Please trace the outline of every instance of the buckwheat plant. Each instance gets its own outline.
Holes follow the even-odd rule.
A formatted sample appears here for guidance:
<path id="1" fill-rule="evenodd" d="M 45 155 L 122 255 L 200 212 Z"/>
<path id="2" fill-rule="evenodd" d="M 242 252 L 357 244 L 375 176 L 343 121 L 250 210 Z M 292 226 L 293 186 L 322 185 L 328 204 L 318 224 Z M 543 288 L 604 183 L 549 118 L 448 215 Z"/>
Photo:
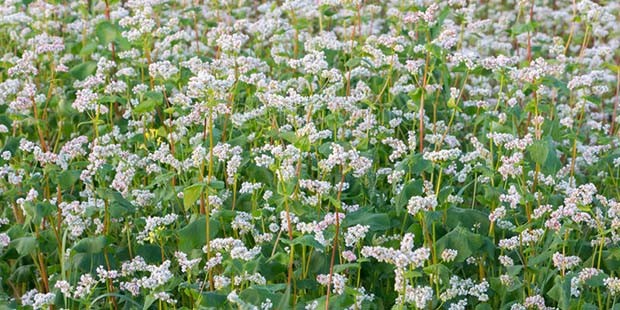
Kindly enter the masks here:
<path id="1" fill-rule="evenodd" d="M 256 0 L 218 1 L 191 0 L 0 0 L 0 308 L 14 309 L 620 309 L 620 2 L 611 0 L 447 0 Z"/>

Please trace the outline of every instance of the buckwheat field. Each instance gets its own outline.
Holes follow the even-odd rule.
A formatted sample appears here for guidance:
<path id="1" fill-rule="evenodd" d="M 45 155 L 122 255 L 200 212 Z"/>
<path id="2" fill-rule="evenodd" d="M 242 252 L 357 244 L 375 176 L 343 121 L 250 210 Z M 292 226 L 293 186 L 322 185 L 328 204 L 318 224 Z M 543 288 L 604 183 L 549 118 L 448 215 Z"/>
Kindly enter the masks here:
<path id="1" fill-rule="evenodd" d="M 273 0 L 79 0 L 0 0 L 0 309 L 477 309 L 620 309 L 620 2 L 612 0 L 445 0 Z"/>

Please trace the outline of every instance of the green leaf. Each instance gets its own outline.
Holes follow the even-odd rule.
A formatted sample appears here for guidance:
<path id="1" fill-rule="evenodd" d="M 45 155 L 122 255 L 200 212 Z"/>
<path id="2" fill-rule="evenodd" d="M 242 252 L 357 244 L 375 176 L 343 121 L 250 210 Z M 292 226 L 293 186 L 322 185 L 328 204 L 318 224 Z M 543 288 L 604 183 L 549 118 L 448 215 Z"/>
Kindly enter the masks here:
<path id="1" fill-rule="evenodd" d="M 200 300 L 200 306 L 201 309 L 206 308 L 210 309 L 211 308 L 222 308 L 227 302 L 227 295 L 214 292 L 205 292 L 207 293 L 202 293 Z"/>
<path id="2" fill-rule="evenodd" d="M 535 268 L 548 263 L 551 258 L 554 251 L 548 249 L 544 251 L 543 251 L 537 255 L 529 258 L 527 266 L 530 268 Z"/>
<path id="3" fill-rule="evenodd" d="M 361 61 L 361 58 L 359 57 L 354 57 L 350 59 L 345 63 L 345 67 L 350 68 L 352 68 L 360 65 Z"/>
<path id="4" fill-rule="evenodd" d="M 90 304 L 91 308 L 100 300 L 106 298 L 110 297 L 114 297 L 124 301 L 126 301 L 137 307 L 140 307 L 140 304 L 139 304 L 135 301 L 127 296 L 128 295 L 124 295 L 117 293 L 105 293 L 107 294 L 102 294 L 93 299 Z"/>
<path id="5" fill-rule="evenodd" d="M 589 303 L 585 303 L 581 305 L 581 310 L 599 310 L 599 307 L 593 304 Z"/>
<path id="6" fill-rule="evenodd" d="M 384 213 L 372 213 L 368 208 L 363 208 L 361 209 L 350 213 L 345 217 L 343 225 L 344 227 L 348 227 L 360 224 L 361 225 L 366 225 L 370 226 L 370 230 L 375 231 L 382 231 L 387 230 L 391 228 L 391 223 L 390 219 L 388 215 Z"/>
<path id="7" fill-rule="evenodd" d="M 238 295 L 242 300 L 251 305 L 259 305 L 267 299 L 271 299 L 272 303 L 277 303 L 282 297 L 282 293 L 275 293 L 271 290 L 264 286 L 253 285 L 244 290 Z"/>
<path id="8" fill-rule="evenodd" d="M 142 309 L 144 310 L 148 310 L 152 304 L 156 301 L 156 298 L 152 295 L 154 294 L 148 294 L 145 299 L 144 305 L 143 305 Z"/>
<path id="9" fill-rule="evenodd" d="M 35 237 L 23 237 L 16 239 L 11 242 L 11 246 L 16 249 L 19 255 L 23 256 L 28 255 L 33 253 L 37 247 L 37 242 Z"/>
<path id="10" fill-rule="evenodd" d="M 415 174 L 419 174 L 422 172 L 428 172 L 432 171 L 432 162 L 423 158 L 422 154 L 417 154 L 413 156 L 413 161 L 412 172 Z"/>
<path id="11" fill-rule="evenodd" d="M 69 73 L 75 78 L 79 80 L 82 80 L 91 75 L 96 71 L 97 65 L 94 61 L 89 61 L 77 65 L 73 67 L 69 70 Z"/>
<path id="12" fill-rule="evenodd" d="M 155 110 L 155 107 L 163 102 L 163 95 L 161 92 L 151 91 L 147 91 L 142 101 L 137 105 L 133 109 L 134 112 L 139 114 L 146 113 L 150 112 Z"/>
<path id="13" fill-rule="evenodd" d="M 121 218 L 129 213 L 133 213 L 136 211 L 136 207 L 130 202 L 123 197 L 122 194 L 117 191 L 111 189 L 105 188 L 101 188 L 97 190 L 97 193 L 109 201 L 110 207 L 109 205 L 110 215 L 114 218 Z"/>
<path id="14" fill-rule="evenodd" d="M 245 171 L 240 173 L 245 174 L 249 180 L 263 183 L 268 186 L 272 186 L 274 183 L 274 176 L 271 171 L 264 167 L 259 167 L 253 164 L 250 164 Z"/>
<path id="15" fill-rule="evenodd" d="M 287 131 L 279 133 L 279 137 L 292 144 L 294 144 L 298 141 L 299 137 L 293 132 L 289 131 Z"/>
<path id="16" fill-rule="evenodd" d="M 534 22 L 528 22 L 530 23 L 521 24 L 517 24 L 510 28 L 510 31 L 512 35 L 516 35 L 528 32 L 532 32 L 534 31 L 536 27 L 536 23 Z"/>
<path id="17" fill-rule="evenodd" d="M 156 103 L 152 101 L 148 100 L 144 100 L 133 108 L 133 112 L 140 114 L 149 112 L 153 111 L 156 105 Z"/>
<path id="18" fill-rule="evenodd" d="M 230 140 L 228 140 L 228 143 L 231 145 L 236 146 L 240 146 L 242 147 L 246 145 L 248 141 L 248 139 L 247 135 L 245 135 L 241 134 Z"/>
<path id="19" fill-rule="evenodd" d="M 98 45 L 96 42 L 92 41 L 87 43 L 81 48 L 81 49 L 79 53 L 80 56 L 86 57 L 90 55 L 94 52 L 96 51 Z"/>
<path id="20" fill-rule="evenodd" d="M 26 283 L 30 281 L 34 278 L 34 272 L 35 266 L 31 264 L 27 265 L 23 265 L 16 268 L 11 275 L 10 278 L 11 281 L 17 283 Z M 19 309 L 17 308 L 4 308 L 7 309 Z"/>
<path id="21" fill-rule="evenodd" d="M 450 186 L 444 186 L 440 191 L 437 197 L 439 204 L 441 204 L 447 201 L 447 199 L 452 192 L 454 191 L 454 187 Z"/>
<path id="22" fill-rule="evenodd" d="M 543 173 L 550 175 L 554 175 L 556 173 L 561 169 L 563 165 L 559 158 L 551 136 L 547 136 L 545 139 L 546 144 L 549 150 L 547 157 L 541 169 Z"/>
<path id="23" fill-rule="evenodd" d="M 596 275 L 589 278 L 585 281 L 585 285 L 589 286 L 590 287 L 600 287 L 604 286 L 604 281 L 607 277 L 608 279 L 608 275 L 602 272 Z"/>
<path id="24" fill-rule="evenodd" d="M 332 151 L 332 147 L 330 142 L 326 142 L 319 146 L 318 150 L 321 155 L 328 156 L 330 155 Z M 326 119 L 329 117 L 335 117 L 334 114 L 330 114 Z"/>
<path id="25" fill-rule="evenodd" d="M 183 200 L 184 208 L 187 210 L 191 208 L 195 203 L 201 195 L 204 188 L 204 184 L 202 183 L 197 183 L 185 188 L 183 192 Z"/>
<path id="26" fill-rule="evenodd" d="M 615 247 L 608 250 L 603 251 L 603 260 L 608 271 L 615 271 L 620 270 L 620 248 Z"/>
<path id="27" fill-rule="evenodd" d="M 547 295 L 557 302 L 560 309 L 570 309 L 571 291 L 570 284 L 573 276 L 568 276 L 564 278 L 559 275 L 557 275 L 554 280 L 554 285 L 549 291 Z"/>
<path id="28" fill-rule="evenodd" d="M 100 236 L 98 237 L 91 237 L 82 239 L 72 248 L 77 252 L 81 253 L 94 254 L 101 253 L 106 245 L 106 240 L 105 236 Z"/>
<path id="29" fill-rule="evenodd" d="M 143 258 L 147 263 L 152 264 L 158 264 L 158 265 L 162 263 L 161 249 L 159 245 L 153 244 L 138 244 L 135 249 L 135 253 Z"/>
<path id="30" fill-rule="evenodd" d="M 417 179 L 414 181 L 412 181 L 406 184 L 401 191 L 396 201 L 397 206 L 403 208 L 407 205 L 410 198 L 416 196 L 422 195 L 423 191 L 423 179 Z"/>
<path id="31" fill-rule="evenodd" d="M 163 102 L 163 100 L 164 98 L 162 93 L 158 91 L 147 91 L 145 94 L 146 99 L 149 100 L 159 103 Z"/>
<path id="32" fill-rule="evenodd" d="M 60 185 L 61 189 L 66 190 L 70 189 L 77 181 L 79 179 L 81 172 L 78 170 L 63 170 L 58 176 L 58 184 Z"/>
<path id="33" fill-rule="evenodd" d="M 106 256 L 102 253 L 93 254 L 85 253 L 76 253 L 72 258 L 70 264 L 79 271 L 88 273 L 95 272 L 97 267 L 102 265 L 106 265 Z M 115 259 L 113 256 L 109 256 L 108 261 Z"/>
<path id="34" fill-rule="evenodd" d="M 35 209 L 35 216 L 34 221 L 37 223 L 41 223 L 42 220 L 46 217 L 56 212 L 57 211 L 57 207 L 49 202 L 40 202 L 36 204 Z"/>
<path id="35" fill-rule="evenodd" d="M 446 265 L 438 263 L 438 264 L 431 265 L 426 267 L 424 267 L 423 271 L 428 275 L 439 276 L 439 279 L 446 283 L 449 281 L 449 277 L 450 277 L 452 273 L 448 267 Z"/>
<path id="36" fill-rule="evenodd" d="M 188 253 L 195 249 L 201 249 L 206 243 L 206 222 L 204 214 L 184 227 L 178 230 L 179 244 L 179 250 Z M 220 228 L 220 223 L 214 219 L 210 219 L 210 240 L 214 239 L 217 235 Z"/>
<path id="37" fill-rule="evenodd" d="M 614 64 L 608 63 L 604 63 L 603 65 L 610 70 L 615 72 L 617 72 L 615 73 L 620 72 L 620 66 Z"/>
<path id="38" fill-rule="evenodd" d="M 136 207 L 132 203 L 126 200 L 119 192 L 115 191 L 110 195 L 112 196 L 110 208 L 110 216 L 114 218 L 120 218 L 130 213 L 134 213 L 136 211 Z"/>
<path id="39" fill-rule="evenodd" d="M 438 240 L 437 241 L 437 253 L 441 253 L 446 249 L 453 249 L 458 251 L 457 257 L 455 258 L 455 262 L 462 262 L 473 254 L 477 253 L 482 249 L 485 244 L 484 236 L 472 232 L 460 226 L 458 226 Z"/>
<path id="40" fill-rule="evenodd" d="M 2 149 L 2 152 L 9 151 L 12 153 L 10 154 L 15 154 L 20 144 L 20 141 L 21 139 L 17 137 L 8 137 L 6 140 L 4 145 Z M 10 126 L 11 125 L 7 126 L 10 127 Z"/>
<path id="41" fill-rule="evenodd" d="M 447 107 L 451 109 L 453 109 L 457 108 L 457 105 L 455 99 L 452 97 L 451 96 L 447 103 Z"/>
<path id="42" fill-rule="evenodd" d="M 464 228 L 472 229 L 479 225 L 481 232 L 488 232 L 490 224 L 488 218 L 488 213 L 483 212 L 477 209 L 451 207 L 447 209 L 447 214 L 446 223 L 449 228 L 455 228 L 459 226 L 466 227 Z"/>
<path id="43" fill-rule="evenodd" d="M 482 304 L 478 304 L 475 308 L 475 310 L 492 310 L 493 308 L 487 303 L 480 303 Z"/>
<path id="44" fill-rule="evenodd" d="M 288 285 L 284 293 L 284 296 L 281 298 L 279 303 L 277 309 L 282 309 L 289 308 L 289 304 L 291 293 L 291 287 L 292 286 Z"/>
<path id="45" fill-rule="evenodd" d="M 115 26 L 111 23 L 108 21 L 104 20 L 97 25 L 95 31 L 98 38 L 101 43 L 106 45 L 114 41 L 117 37 L 117 30 Z"/>
<path id="46" fill-rule="evenodd" d="M 361 267 L 359 263 L 349 263 L 345 264 L 342 264 L 334 265 L 334 273 L 339 273 L 344 271 L 348 269 L 358 269 Z"/>
<path id="47" fill-rule="evenodd" d="M 529 151 L 531 157 L 534 162 L 540 165 L 544 164 L 546 160 L 549 153 L 549 148 L 548 144 L 546 140 L 538 140 L 528 147 L 528 153 Z"/>
<path id="48" fill-rule="evenodd" d="M 213 180 L 208 184 L 209 188 L 217 190 L 223 189 L 225 188 L 225 184 L 223 181 L 219 180 Z"/>
<path id="49" fill-rule="evenodd" d="M 297 237 L 296 238 L 292 240 L 292 242 L 287 239 L 282 239 L 283 243 L 291 244 L 296 245 L 301 245 L 308 246 L 322 250 L 324 249 L 324 246 L 315 239 L 314 236 L 310 235 L 305 235 Z"/>

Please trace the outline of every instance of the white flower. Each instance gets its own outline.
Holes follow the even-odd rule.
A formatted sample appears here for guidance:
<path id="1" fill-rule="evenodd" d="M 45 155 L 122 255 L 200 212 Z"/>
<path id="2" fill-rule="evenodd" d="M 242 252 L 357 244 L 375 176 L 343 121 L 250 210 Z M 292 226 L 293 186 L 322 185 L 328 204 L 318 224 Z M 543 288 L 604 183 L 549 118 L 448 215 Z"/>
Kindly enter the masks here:
<path id="1" fill-rule="evenodd" d="M 450 262 L 454 260 L 458 254 L 458 251 L 453 249 L 444 249 L 444 250 L 441 254 L 442 259 L 446 262 Z"/>

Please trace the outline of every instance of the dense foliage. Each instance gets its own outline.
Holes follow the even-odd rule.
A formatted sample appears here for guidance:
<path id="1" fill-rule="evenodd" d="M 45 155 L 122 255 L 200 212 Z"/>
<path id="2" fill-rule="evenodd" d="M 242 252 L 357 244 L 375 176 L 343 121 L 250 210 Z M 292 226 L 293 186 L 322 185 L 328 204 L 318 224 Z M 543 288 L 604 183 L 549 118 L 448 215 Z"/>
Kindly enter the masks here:
<path id="1" fill-rule="evenodd" d="M 340 1 L 336 0 L 236 1 L 109 0 L 103 1 L 1 0 L 0 11 L 0 308 L 69 309 L 386 309 L 620 309 L 620 162 L 618 114 L 620 78 L 620 5 L 619 1 L 559 0 Z"/>

